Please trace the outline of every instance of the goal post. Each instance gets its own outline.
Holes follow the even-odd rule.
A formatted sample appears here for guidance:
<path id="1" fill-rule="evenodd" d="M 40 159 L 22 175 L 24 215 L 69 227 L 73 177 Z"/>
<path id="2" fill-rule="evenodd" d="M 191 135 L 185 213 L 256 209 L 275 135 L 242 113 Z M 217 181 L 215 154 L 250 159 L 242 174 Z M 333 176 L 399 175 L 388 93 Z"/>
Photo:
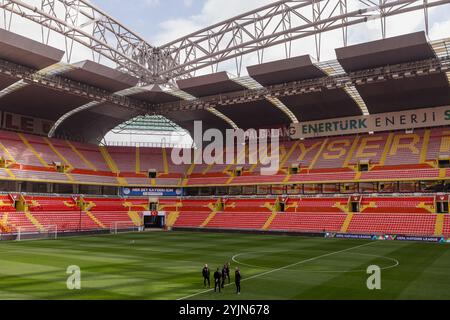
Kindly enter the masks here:
<path id="1" fill-rule="evenodd" d="M 16 233 L 16 241 L 35 240 L 42 240 L 46 239 L 51 240 L 56 240 L 58 237 L 58 229 L 57 225 L 48 225 L 39 230 L 34 229 L 27 227 L 18 227 Z"/>
<path id="2" fill-rule="evenodd" d="M 116 221 L 110 224 L 110 233 L 113 234 L 123 233 L 134 232 L 140 232 L 144 230 L 143 225 L 136 225 L 134 222 L 130 221 Z"/>

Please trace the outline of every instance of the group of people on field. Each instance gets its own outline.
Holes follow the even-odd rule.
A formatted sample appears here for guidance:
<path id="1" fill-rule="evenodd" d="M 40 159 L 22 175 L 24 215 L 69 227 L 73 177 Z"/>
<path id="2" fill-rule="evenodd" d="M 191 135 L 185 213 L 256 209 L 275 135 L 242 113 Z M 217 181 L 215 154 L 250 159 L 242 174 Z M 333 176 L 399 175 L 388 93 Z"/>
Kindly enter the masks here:
<path id="1" fill-rule="evenodd" d="M 214 292 L 220 292 L 225 286 L 225 281 L 228 280 L 228 284 L 230 284 L 230 265 L 228 261 L 222 268 L 222 270 L 218 267 L 213 276 L 214 278 Z M 204 282 L 204 286 L 210 288 L 210 269 L 206 263 L 202 270 L 202 274 Z M 241 281 L 241 275 L 239 267 L 236 267 L 235 272 L 235 277 L 234 277 L 236 288 L 236 293 L 240 295 L 241 289 L 240 283 Z"/>

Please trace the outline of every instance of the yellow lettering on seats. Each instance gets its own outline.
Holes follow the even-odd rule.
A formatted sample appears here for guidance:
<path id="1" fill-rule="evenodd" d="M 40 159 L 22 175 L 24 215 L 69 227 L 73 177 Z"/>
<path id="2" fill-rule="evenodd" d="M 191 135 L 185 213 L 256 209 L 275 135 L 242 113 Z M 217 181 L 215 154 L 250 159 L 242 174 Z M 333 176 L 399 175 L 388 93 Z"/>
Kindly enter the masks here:
<path id="1" fill-rule="evenodd" d="M 301 152 L 301 153 L 298 159 L 296 160 L 300 161 L 304 160 L 305 156 L 311 151 L 314 149 L 319 147 L 322 143 L 323 142 L 318 142 L 314 144 L 307 148 L 304 143 L 301 143 L 297 146 L 300 148 Z"/>
<path id="2" fill-rule="evenodd" d="M 377 152 L 366 152 L 368 148 L 369 149 L 373 149 L 380 150 L 381 146 L 381 144 L 374 144 L 368 145 L 369 142 L 376 142 L 381 141 L 384 139 L 381 135 L 377 137 L 366 137 L 361 139 L 360 145 L 357 150 L 355 157 L 358 158 L 374 158 L 377 156 Z"/>
<path id="3" fill-rule="evenodd" d="M 443 153 L 450 152 L 450 131 L 443 131 L 442 133 L 440 149 L 440 153 Z"/>
<path id="4" fill-rule="evenodd" d="M 389 155 L 396 155 L 399 149 L 409 149 L 412 153 L 413 154 L 419 154 L 419 148 L 418 150 L 417 145 L 420 141 L 420 139 L 419 135 L 415 134 L 401 134 L 395 136 L 392 145 Z M 401 141 L 406 139 L 410 139 L 410 142 L 406 143 Z"/>
<path id="5" fill-rule="evenodd" d="M 346 146 L 347 147 L 349 147 L 352 143 L 348 140 L 336 140 L 331 142 L 330 142 L 326 148 L 327 151 L 333 152 L 337 152 L 337 154 L 331 154 L 327 152 L 323 153 L 323 158 L 327 160 L 336 159 L 338 159 L 344 156 L 347 152 Z"/>

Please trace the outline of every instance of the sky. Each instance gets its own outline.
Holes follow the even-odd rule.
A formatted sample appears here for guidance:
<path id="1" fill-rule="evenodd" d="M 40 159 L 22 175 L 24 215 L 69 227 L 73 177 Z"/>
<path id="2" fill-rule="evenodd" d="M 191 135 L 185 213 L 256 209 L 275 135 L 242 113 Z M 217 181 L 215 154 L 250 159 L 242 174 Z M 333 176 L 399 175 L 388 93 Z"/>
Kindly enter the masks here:
<path id="1" fill-rule="evenodd" d="M 100 8 L 123 23 L 132 30 L 137 32 L 152 44 L 157 45 L 161 45 L 189 33 L 212 24 L 256 8 L 274 2 L 269 0 L 90 0 L 99 8 Z"/>
<path id="2" fill-rule="evenodd" d="M 154 44 L 161 39 L 160 37 L 164 31 L 164 24 L 171 21 L 187 19 L 200 13 L 206 0 L 91 0 L 95 5 L 124 24 L 133 31 L 136 32 L 151 43 Z"/>

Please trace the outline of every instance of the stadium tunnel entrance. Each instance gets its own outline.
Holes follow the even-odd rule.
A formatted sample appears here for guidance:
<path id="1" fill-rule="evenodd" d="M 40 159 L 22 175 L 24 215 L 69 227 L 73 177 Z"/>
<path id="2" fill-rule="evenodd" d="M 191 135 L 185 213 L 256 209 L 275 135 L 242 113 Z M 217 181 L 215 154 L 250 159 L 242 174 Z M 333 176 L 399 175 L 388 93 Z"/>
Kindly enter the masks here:
<path id="1" fill-rule="evenodd" d="M 144 229 L 163 229 L 165 225 L 166 221 L 165 213 L 163 212 L 158 211 L 159 205 L 159 199 L 157 198 L 149 198 L 149 211 L 145 212 L 144 211 L 143 220 Z"/>
<path id="2" fill-rule="evenodd" d="M 159 215 L 155 215 L 151 214 L 153 215 L 145 215 L 144 218 L 144 225 L 145 229 L 160 229 L 164 228 L 165 222 L 165 216 Z"/>

